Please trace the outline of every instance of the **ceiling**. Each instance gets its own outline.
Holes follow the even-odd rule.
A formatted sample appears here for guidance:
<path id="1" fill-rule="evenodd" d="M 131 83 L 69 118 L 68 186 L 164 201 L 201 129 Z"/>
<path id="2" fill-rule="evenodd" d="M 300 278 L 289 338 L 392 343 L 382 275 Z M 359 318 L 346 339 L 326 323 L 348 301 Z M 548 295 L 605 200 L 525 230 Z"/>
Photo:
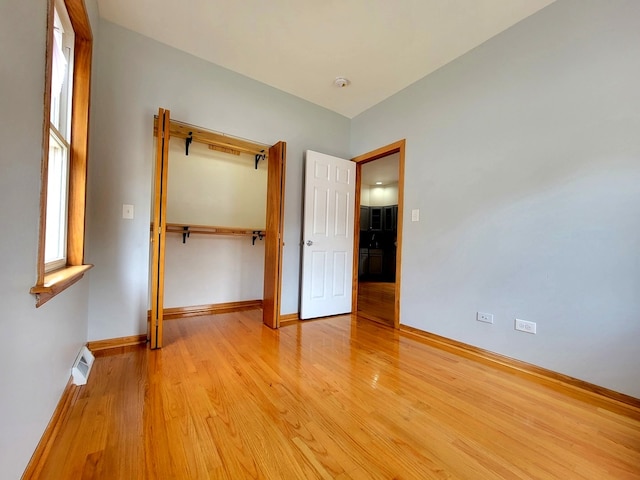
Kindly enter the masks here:
<path id="1" fill-rule="evenodd" d="M 363 163 L 361 173 L 361 185 L 376 186 L 376 182 L 381 182 L 382 186 L 397 184 L 399 177 L 399 153 L 395 153 L 364 164 Z"/>
<path id="2" fill-rule="evenodd" d="M 98 0 L 99 13 L 102 18 L 181 50 L 274 87 L 351 118 L 392 95 L 554 1 L 550 0 L 244 0 L 188 0 Z M 350 86 L 341 89 L 333 84 L 336 77 L 347 77 L 351 82 Z"/>

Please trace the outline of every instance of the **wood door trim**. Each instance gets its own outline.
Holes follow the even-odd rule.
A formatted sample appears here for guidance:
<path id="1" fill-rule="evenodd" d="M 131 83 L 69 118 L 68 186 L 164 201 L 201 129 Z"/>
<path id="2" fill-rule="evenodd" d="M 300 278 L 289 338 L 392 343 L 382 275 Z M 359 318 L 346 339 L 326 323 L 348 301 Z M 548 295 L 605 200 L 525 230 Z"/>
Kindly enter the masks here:
<path id="1" fill-rule="evenodd" d="M 403 226 L 405 154 L 406 140 L 402 139 L 351 159 L 357 163 L 356 170 L 356 193 L 355 198 L 356 202 L 354 216 L 354 244 L 353 267 L 352 298 L 352 313 L 357 314 L 358 275 L 359 257 L 360 194 L 361 184 L 361 169 L 363 164 L 397 153 L 399 154 L 398 165 L 399 169 L 398 188 L 397 240 L 396 259 L 396 272 L 394 310 L 394 328 L 398 329 L 400 324 L 400 302 L 401 280 L 402 236 Z"/>
<path id="2" fill-rule="evenodd" d="M 353 250 L 352 283 L 352 313 L 357 313 L 358 309 L 358 283 L 360 254 L 360 223 L 361 188 L 362 184 L 361 180 L 362 170 L 362 163 L 356 163 L 355 199 L 354 197 L 355 204 L 354 221 Z"/>
<path id="3" fill-rule="evenodd" d="M 379 159 L 401 151 L 404 152 L 406 141 L 407 140 L 403 139 L 363 154 L 352 158 L 352 161 L 359 163 L 365 163 Z"/>

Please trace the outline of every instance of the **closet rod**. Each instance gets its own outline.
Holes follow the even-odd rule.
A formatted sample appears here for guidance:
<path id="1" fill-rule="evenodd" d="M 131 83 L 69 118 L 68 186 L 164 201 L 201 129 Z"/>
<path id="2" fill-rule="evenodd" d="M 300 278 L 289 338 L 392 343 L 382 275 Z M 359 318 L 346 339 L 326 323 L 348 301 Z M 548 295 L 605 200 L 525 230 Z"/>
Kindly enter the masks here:
<path id="1" fill-rule="evenodd" d="M 263 155 L 266 160 L 269 146 L 264 144 L 260 144 L 221 133 L 215 132 L 174 120 L 170 120 L 170 136 L 183 139 L 192 138 L 194 142 L 210 145 L 215 145 L 221 147 L 239 151 L 256 155 Z M 158 116 L 154 116 L 154 136 L 157 135 Z"/>
<path id="2" fill-rule="evenodd" d="M 166 223 L 166 233 L 178 233 L 183 235 L 183 243 L 186 243 L 186 238 L 189 238 L 191 234 L 220 235 L 227 236 L 241 236 L 252 237 L 254 246 L 256 239 L 262 240 L 266 235 L 266 231 L 259 229 L 251 229 L 231 227 L 200 225 L 190 225 L 174 223 Z"/>

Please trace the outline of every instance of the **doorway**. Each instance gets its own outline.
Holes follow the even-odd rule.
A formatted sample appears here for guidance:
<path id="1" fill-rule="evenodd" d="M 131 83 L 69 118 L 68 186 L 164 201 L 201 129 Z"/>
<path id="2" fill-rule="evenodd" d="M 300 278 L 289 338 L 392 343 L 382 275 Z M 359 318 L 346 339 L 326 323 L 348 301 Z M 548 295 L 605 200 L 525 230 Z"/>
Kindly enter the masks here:
<path id="1" fill-rule="evenodd" d="M 352 159 L 357 163 L 356 204 L 356 225 L 354 237 L 354 277 L 352 297 L 353 312 L 361 316 L 395 328 L 399 326 L 400 275 L 402 242 L 402 226 L 404 170 L 404 151 L 405 141 L 402 140 Z"/>

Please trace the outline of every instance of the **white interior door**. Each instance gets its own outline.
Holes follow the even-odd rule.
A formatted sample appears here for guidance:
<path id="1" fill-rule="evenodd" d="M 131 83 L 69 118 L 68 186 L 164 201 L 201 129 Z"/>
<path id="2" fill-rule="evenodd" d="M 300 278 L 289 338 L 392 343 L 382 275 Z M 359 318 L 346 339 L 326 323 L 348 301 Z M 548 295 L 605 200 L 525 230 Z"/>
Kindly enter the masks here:
<path id="1" fill-rule="evenodd" d="M 355 176 L 356 166 L 354 162 L 312 151 L 306 150 L 305 175 L 304 210 L 301 301 L 300 319 L 308 319 L 350 312 L 352 304 L 352 279 L 355 196 Z"/>

